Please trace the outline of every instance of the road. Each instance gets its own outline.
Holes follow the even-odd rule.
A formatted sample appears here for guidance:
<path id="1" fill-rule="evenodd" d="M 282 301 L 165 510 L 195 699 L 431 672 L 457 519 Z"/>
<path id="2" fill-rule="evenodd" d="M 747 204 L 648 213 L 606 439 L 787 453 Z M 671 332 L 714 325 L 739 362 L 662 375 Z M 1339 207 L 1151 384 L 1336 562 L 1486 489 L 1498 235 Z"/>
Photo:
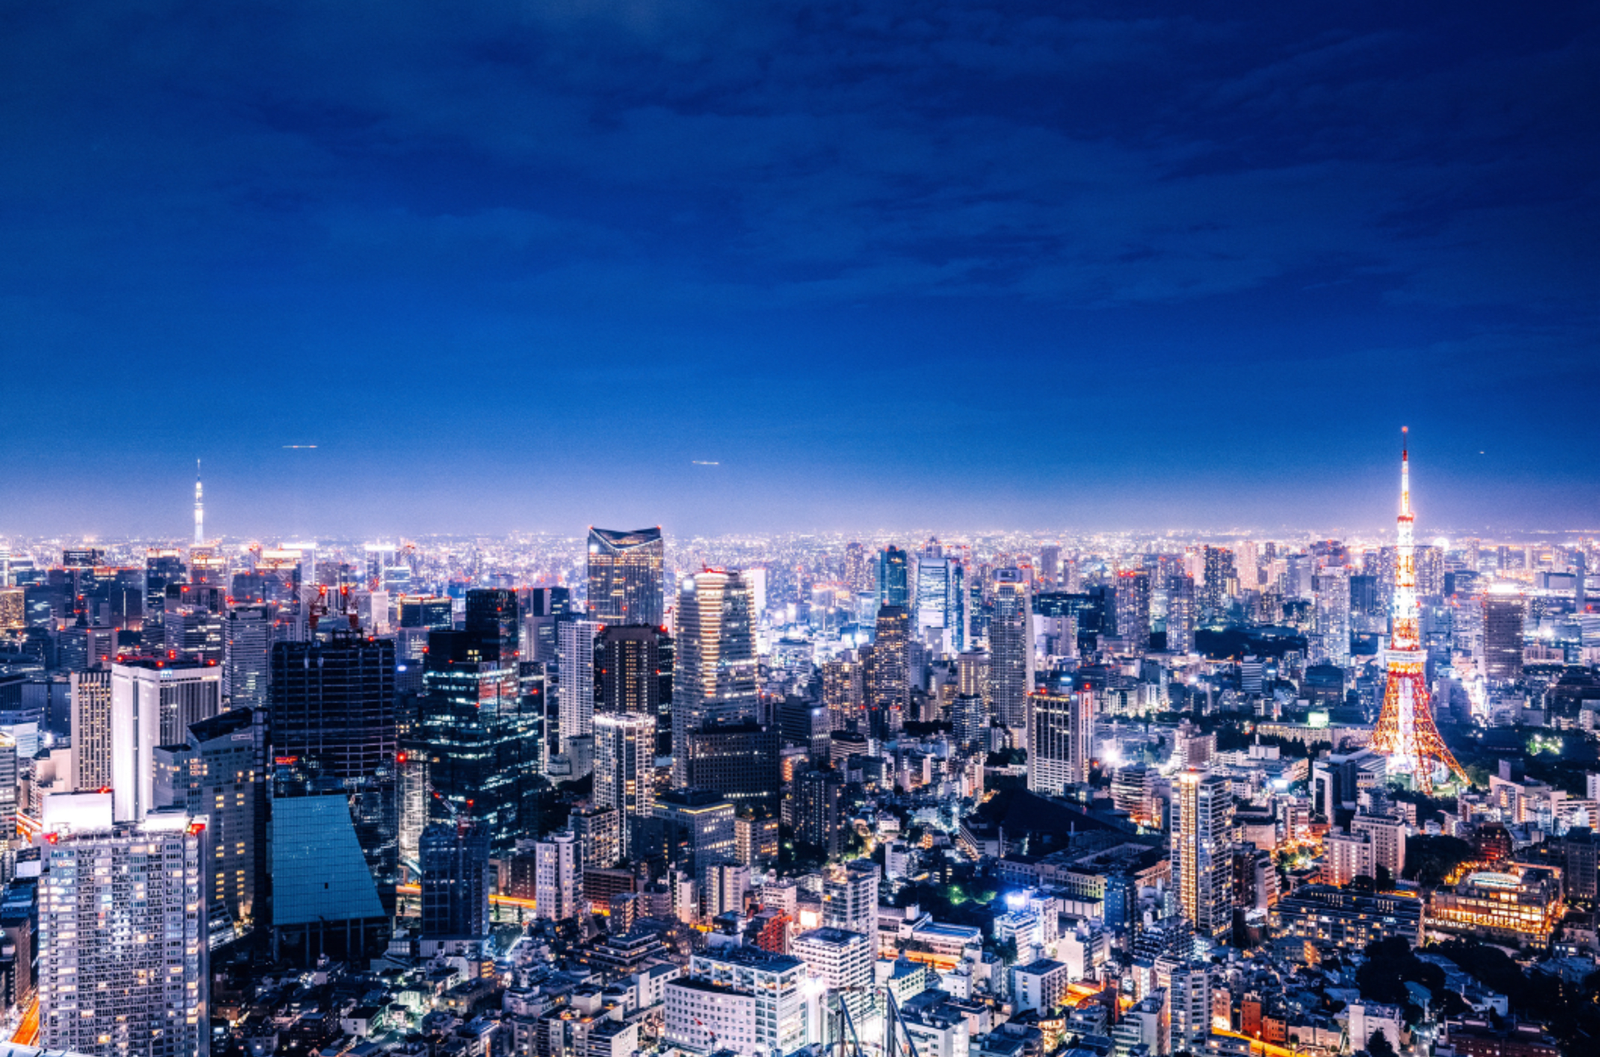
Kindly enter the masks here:
<path id="1" fill-rule="evenodd" d="M 1274 1057 L 1299 1057 L 1299 1051 L 1277 1044 L 1265 1042 L 1235 1031 L 1213 1027 L 1212 1032 L 1214 1034 L 1247 1041 L 1251 1044 L 1251 1054 L 1258 1052 Z"/>
<path id="2" fill-rule="evenodd" d="M 10 1041 L 18 1044 L 31 1046 L 36 1045 L 39 1035 L 39 1005 L 37 993 L 30 1000 L 19 1026 Z"/>

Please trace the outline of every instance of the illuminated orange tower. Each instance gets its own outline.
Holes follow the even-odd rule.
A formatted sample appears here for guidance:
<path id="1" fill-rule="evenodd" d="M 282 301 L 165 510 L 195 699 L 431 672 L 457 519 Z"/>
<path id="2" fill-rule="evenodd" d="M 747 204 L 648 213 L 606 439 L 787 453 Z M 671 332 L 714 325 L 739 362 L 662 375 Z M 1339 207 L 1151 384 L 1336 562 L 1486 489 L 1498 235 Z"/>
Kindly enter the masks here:
<path id="1" fill-rule="evenodd" d="M 1372 749 L 1389 757 L 1389 775 L 1410 775 L 1414 788 L 1425 793 L 1431 792 L 1435 773 L 1441 768 L 1465 781 L 1467 776 L 1441 739 L 1432 715 L 1425 673 L 1425 655 L 1420 643 L 1414 543 L 1414 517 L 1410 507 L 1408 452 L 1405 443 L 1407 429 L 1403 427 L 1401 502 L 1398 520 L 1392 636 L 1386 655 L 1387 681 L 1383 708 L 1371 741 Z"/>

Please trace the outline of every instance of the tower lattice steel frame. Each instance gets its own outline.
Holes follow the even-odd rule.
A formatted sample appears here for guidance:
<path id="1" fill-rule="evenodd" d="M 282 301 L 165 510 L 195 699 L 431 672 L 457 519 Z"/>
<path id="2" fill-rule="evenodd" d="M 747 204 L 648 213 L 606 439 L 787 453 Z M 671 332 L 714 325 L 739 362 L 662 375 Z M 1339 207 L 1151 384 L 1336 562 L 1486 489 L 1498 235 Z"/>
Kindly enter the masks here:
<path id="1" fill-rule="evenodd" d="M 1400 514 L 1398 519 L 1392 635 L 1386 658 L 1387 677 L 1383 709 L 1371 740 L 1372 749 L 1389 757 L 1389 774 L 1410 776 L 1416 790 L 1431 794 L 1434 774 L 1439 766 L 1466 782 L 1466 774 L 1445 745 L 1434 722 L 1425 672 L 1426 654 L 1421 647 L 1414 547 L 1414 516 L 1410 506 L 1408 449 L 1404 442 L 1407 430 L 1403 428 Z"/>

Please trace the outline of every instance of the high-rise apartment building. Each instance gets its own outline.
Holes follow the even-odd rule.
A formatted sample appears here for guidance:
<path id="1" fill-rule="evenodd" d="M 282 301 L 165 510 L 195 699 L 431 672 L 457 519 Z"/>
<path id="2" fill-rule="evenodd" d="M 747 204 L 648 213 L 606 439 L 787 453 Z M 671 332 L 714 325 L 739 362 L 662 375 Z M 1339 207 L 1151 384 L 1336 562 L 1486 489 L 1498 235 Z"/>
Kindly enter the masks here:
<path id="1" fill-rule="evenodd" d="M 1171 830 L 1172 881 L 1177 891 L 1181 915 L 1193 924 L 1197 933 L 1214 938 L 1225 938 L 1232 929 L 1232 856 L 1231 837 L 1234 815 L 1231 779 L 1205 770 L 1190 769 L 1180 773 L 1173 784 L 1173 814 Z"/>
<path id="2" fill-rule="evenodd" d="M 72 771 L 75 788 L 82 790 L 109 788 L 113 780 L 112 708 L 111 672 L 109 668 L 70 674 L 70 727 L 72 738 Z"/>
<path id="3" fill-rule="evenodd" d="M 869 1015 L 875 990 L 874 969 L 879 953 L 865 934 L 840 928 L 823 926 L 800 934 L 792 940 L 790 953 L 805 963 L 809 975 L 823 983 L 831 995 L 836 995 L 847 1004 L 853 1022 L 863 1023 Z"/>
<path id="4" fill-rule="evenodd" d="M 1007 728 L 1020 729 L 1026 725 L 1026 697 L 1033 690 L 1034 664 L 1030 602 L 1027 581 L 1017 568 L 1005 568 L 995 571 L 993 578 L 993 613 L 989 628 L 991 663 L 990 682 L 993 711 L 999 723 Z"/>
<path id="5" fill-rule="evenodd" d="M 1193 653 L 1195 648 L 1196 608 L 1195 585 L 1193 578 L 1179 572 L 1169 580 L 1167 589 L 1166 634 L 1167 651 L 1178 653 Z"/>
<path id="6" fill-rule="evenodd" d="M 588 584 L 588 616 L 603 624 L 663 625 L 665 612 L 664 543 L 660 527 L 629 531 L 589 529 L 587 574 Z"/>
<path id="7" fill-rule="evenodd" d="M 1350 664 L 1351 606 L 1351 586 L 1348 568 L 1341 566 L 1327 566 L 1315 575 L 1315 617 L 1316 625 L 1314 646 L 1311 652 L 1313 660 L 1344 668 Z"/>
<path id="8" fill-rule="evenodd" d="M 46 869 L 39 885 L 39 1041 L 46 1049 L 134 1057 L 206 1057 L 211 1037 L 204 858 L 206 821 L 180 812 L 156 812 L 135 823 L 113 826 L 109 818 L 99 825 L 56 836 L 45 848 Z"/>
<path id="9" fill-rule="evenodd" d="M 909 611 L 904 606 L 884 605 L 878 609 L 869 676 L 869 709 L 881 717 L 893 710 L 904 711 L 908 703 L 909 687 L 908 678 L 911 620 Z"/>
<path id="10" fill-rule="evenodd" d="M 838 771 L 830 769 L 808 770 L 796 776 L 794 783 L 794 828 L 796 840 L 817 848 L 828 858 L 836 857 L 842 849 L 842 803 L 844 788 L 844 778 Z"/>
<path id="11" fill-rule="evenodd" d="M 654 817 L 654 763 L 656 720 L 653 714 L 630 712 L 598 714 L 594 721 L 595 747 L 594 796 L 597 805 L 615 810 L 619 820 L 619 841 L 622 858 L 631 860 L 634 856 L 634 843 L 640 820 Z"/>
<path id="12" fill-rule="evenodd" d="M 490 931 L 489 895 L 491 875 L 489 834 L 485 828 L 470 823 L 456 824 L 435 823 L 424 830 L 420 839 L 421 934 L 423 938 L 464 937 L 485 937 Z"/>
<path id="13" fill-rule="evenodd" d="M 537 843 L 535 847 L 536 902 L 535 914 L 538 918 L 559 921 L 578 915 L 582 893 L 582 863 L 579 842 L 575 834 L 568 830 L 555 833 Z"/>
<path id="14" fill-rule="evenodd" d="M 396 657 L 392 639 L 370 639 L 348 630 L 334 629 L 328 641 L 278 642 L 273 644 L 269 726 L 274 756 L 293 757 L 315 766 L 325 776 L 338 779 L 367 777 L 393 764 L 397 738 L 395 704 Z"/>
<path id="15" fill-rule="evenodd" d="M 154 799 L 159 807 L 180 810 L 207 820 L 204 888 L 211 919 L 229 922 L 240 935 L 255 926 L 259 915 L 258 898 L 264 891 L 267 826 L 268 778 L 266 771 L 267 736 L 264 709 L 236 708 L 190 725 L 182 743 L 159 746 L 155 751 L 157 778 Z"/>
<path id="16" fill-rule="evenodd" d="M 1027 785 L 1029 789 L 1045 795 L 1060 796 L 1067 785 L 1088 782 L 1093 731 L 1094 693 L 1091 689 L 1078 689 L 1069 694 L 1033 693 L 1028 696 L 1027 743 L 1028 765 Z"/>
<path id="17" fill-rule="evenodd" d="M 138 822 L 157 806 L 154 799 L 154 747 L 184 742 L 190 725 L 218 714 L 220 707 L 220 671 L 216 667 L 187 665 L 147 658 L 127 659 L 112 666 L 110 677 L 111 701 L 111 758 L 114 819 L 118 822 Z"/>
<path id="18" fill-rule="evenodd" d="M 1141 653 L 1149 649 L 1151 624 L 1151 601 L 1150 574 L 1144 570 L 1124 570 L 1117 575 L 1115 586 L 1115 600 L 1118 637 L 1124 641 L 1129 651 Z"/>
<path id="19" fill-rule="evenodd" d="M 595 641 L 601 625 L 593 619 L 568 619 L 557 624 L 558 654 L 558 679 L 556 689 L 560 744 L 563 751 L 569 751 L 569 744 L 573 739 L 592 736 L 595 705 Z"/>
<path id="20" fill-rule="evenodd" d="M 1238 582 L 1233 553 L 1230 549 L 1206 546 L 1203 551 L 1203 578 L 1201 604 L 1201 618 L 1207 622 L 1215 621 L 1225 613 L 1237 591 Z"/>
<path id="21" fill-rule="evenodd" d="M 878 950 L 878 915 L 880 874 L 878 864 L 869 859 L 856 859 L 844 864 L 831 867 L 824 878 L 822 902 L 823 925 L 861 934 L 868 938 L 870 950 Z"/>
<path id="22" fill-rule="evenodd" d="M 754 646 L 752 594 L 738 571 L 706 570 L 683 579 L 678 602 L 672 712 L 673 785 L 682 789 L 688 782 L 686 753 L 687 734 L 711 725 L 746 722 L 757 718 L 757 660 Z"/>

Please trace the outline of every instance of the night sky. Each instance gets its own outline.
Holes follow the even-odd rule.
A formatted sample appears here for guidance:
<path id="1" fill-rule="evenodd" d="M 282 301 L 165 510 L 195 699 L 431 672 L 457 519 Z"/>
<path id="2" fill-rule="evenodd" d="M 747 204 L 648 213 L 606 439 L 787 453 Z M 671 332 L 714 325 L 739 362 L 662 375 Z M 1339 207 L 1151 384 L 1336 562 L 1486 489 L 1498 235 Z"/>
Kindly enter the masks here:
<path id="1" fill-rule="evenodd" d="M 699 1 L 75 3 L 0 6 L 0 357 L 8 454 L 0 490 L 0 533 L 187 534 L 194 458 L 205 459 L 209 527 L 218 534 L 472 532 L 661 524 L 677 535 L 753 530 L 1378 527 L 1394 516 L 1400 425 L 1410 425 L 1419 531 L 1600 527 L 1600 8 L 1593 4 L 716 3 Z"/>

